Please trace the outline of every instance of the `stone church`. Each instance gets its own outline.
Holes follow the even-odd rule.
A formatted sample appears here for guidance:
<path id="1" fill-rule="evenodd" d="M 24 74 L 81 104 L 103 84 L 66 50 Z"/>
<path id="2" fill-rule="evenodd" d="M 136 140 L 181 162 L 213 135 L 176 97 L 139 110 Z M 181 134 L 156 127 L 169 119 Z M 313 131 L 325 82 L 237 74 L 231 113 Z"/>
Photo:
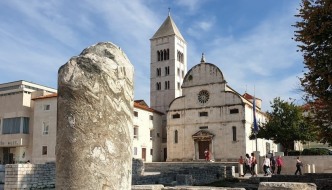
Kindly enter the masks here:
<path id="1" fill-rule="evenodd" d="M 164 22 L 150 40 L 151 45 L 150 96 L 151 108 L 159 111 L 165 113 L 162 120 L 163 131 L 162 136 L 163 138 L 161 152 L 164 161 L 195 161 L 204 160 L 204 151 L 208 148 L 211 160 L 220 161 L 235 161 L 242 155 L 256 151 L 259 151 L 261 155 L 277 151 L 278 146 L 271 141 L 262 139 L 252 140 L 249 139 L 253 125 L 253 103 L 254 97 L 246 93 L 241 95 L 228 85 L 221 70 L 216 65 L 206 62 L 203 54 L 199 64 L 196 65 L 187 72 L 187 43 L 169 14 Z M 261 99 L 255 98 L 256 104 L 255 108 L 257 121 L 264 122 L 267 118 L 261 110 Z"/>

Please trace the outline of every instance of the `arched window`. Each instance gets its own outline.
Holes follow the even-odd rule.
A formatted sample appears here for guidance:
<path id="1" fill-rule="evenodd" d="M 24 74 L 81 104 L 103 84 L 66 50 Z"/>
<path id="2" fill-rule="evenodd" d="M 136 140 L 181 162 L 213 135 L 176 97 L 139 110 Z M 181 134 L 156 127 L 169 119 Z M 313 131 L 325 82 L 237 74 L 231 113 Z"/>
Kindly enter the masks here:
<path id="1" fill-rule="evenodd" d="M 174 143 L 178 143 L 178 132 L 179 131 L 175 130 L 174 135 Z"/>
<path id="2" fill-rule="evenodd" d="M 156 70 L 157 72 L 157 76 L 161 76 L 161 68 L 157 68 Z"/>
<path id="3" fill-rule="evenodd" d="M 161 49 L 160 53 L 161 61 L 163 61 L 163 55 L 164 57 L 163 52 Z"/>
<path id="4" fill-rule="evenodd" d="M 160 60 L 160 51 L 157 51 L 157 58 L 159 62 Z"/>
<path id="5" fill-rule="evenodd" d="M 236 127 L 234 126 L 232 127 L 233 141 L 237 141 L 236 132 Z"/>
<path id="6" fill-rule="evenodd" d="M 162 83 L 158 82 L 156 84 L 156 90 L 161 90 L 161 84 Z"/>
<path id="7" fill-rule="evenodd" d="M 167 60 L 167 53 L 165 49 L 164 50 L 164 60 Z"/>
<path id="8" fill-rule="evenodd" d="M 169 49 L 167 49 L 167 60 L 169 60 Z"/>

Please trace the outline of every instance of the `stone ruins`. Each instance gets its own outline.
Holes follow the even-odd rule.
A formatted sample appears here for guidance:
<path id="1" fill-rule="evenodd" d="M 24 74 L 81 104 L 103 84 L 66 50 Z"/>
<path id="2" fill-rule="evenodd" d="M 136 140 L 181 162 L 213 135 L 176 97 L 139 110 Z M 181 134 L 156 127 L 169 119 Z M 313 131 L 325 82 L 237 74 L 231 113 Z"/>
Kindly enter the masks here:
<path id="1" fill-rule="evenodd" d="M 58 102 L 56 152 L 56 189 L 131 189 L 132 169 L 132 142 L 131 138 L 132 130 L 133 88 L 134 69 L 124 52 L 118 47 L 111 43 L 99 43 L 83 50 L 79 56 L 72 57 L 65 65 L 61 66 L 58 72 Z"/>

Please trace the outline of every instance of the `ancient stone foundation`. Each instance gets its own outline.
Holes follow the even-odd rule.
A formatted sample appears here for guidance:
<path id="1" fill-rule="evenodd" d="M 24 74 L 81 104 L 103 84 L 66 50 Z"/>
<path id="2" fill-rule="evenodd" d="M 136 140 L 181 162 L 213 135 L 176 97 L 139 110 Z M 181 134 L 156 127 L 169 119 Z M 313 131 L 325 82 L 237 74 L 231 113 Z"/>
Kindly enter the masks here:
<path id="1" fill-rule="evenodd" d="M 58 102 L 56 152 L 56 189 L 107 189 L 122 190 L 131 189 L 132 145 L 131 141 L 132 127 L 133 97 L 133 67 L 124 52 L 118 47 L 111 43 L 99 43 L 86 49 L 78 56 L 73 57 L 64 65 L 59 69 L 58 76 Z"/>
<path id="2" fill-rule="evenodd" d="M 18 190 L 23 189 L 51 189 L 55 187 L 55 164 L 53 163 L 48 163 L 46 164 L 7 164 L 5 170 L 6 171 L 5 178 L 5 189 L 14 189 Z"/>
<path id="3" fill-rule="evenodd" d="M 311 183 L 304 183 L 286 182 L 261 182 L 259 185 L 259 186 L 258 190 L 277 190 L 275 189 L 282 190 L 316 190 L 317 188 L 317 186 L 315 184 Z"/>

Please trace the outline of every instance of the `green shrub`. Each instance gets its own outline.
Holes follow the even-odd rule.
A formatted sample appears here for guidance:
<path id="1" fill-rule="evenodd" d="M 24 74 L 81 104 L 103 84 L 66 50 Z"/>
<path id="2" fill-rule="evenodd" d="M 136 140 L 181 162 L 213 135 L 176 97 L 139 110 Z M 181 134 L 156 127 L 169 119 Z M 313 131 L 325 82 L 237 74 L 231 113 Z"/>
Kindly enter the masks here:
<path id="1" fill-rule="evenodd" d="M 325 148 L 311 148 L 309 149 L 305 149 L 302 151 L 302 155 L 329 155 L 330 152 L 331 151 Z"/>
<path id="2" fill-rule="evenodd" d="M 300 153 L 302 152 L 293 150 L 288 152 L 288 156 L 300 156 Z"/>

